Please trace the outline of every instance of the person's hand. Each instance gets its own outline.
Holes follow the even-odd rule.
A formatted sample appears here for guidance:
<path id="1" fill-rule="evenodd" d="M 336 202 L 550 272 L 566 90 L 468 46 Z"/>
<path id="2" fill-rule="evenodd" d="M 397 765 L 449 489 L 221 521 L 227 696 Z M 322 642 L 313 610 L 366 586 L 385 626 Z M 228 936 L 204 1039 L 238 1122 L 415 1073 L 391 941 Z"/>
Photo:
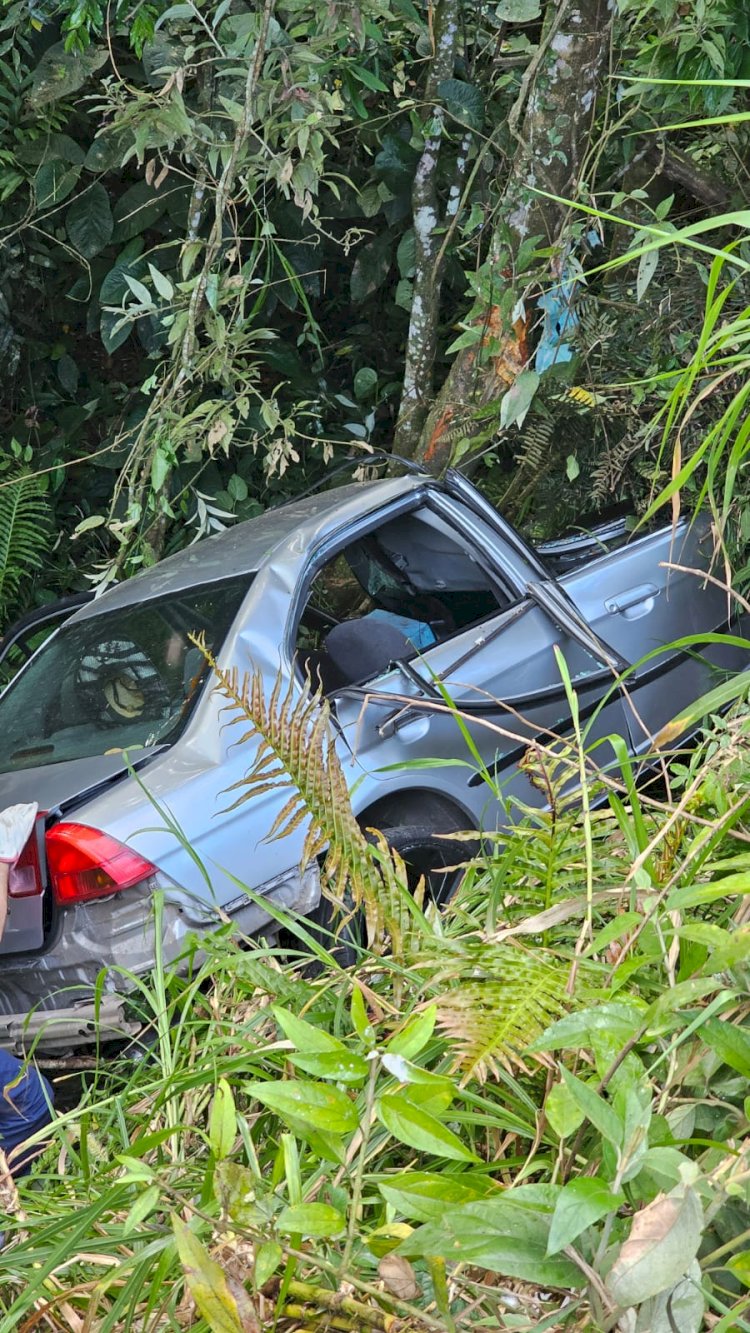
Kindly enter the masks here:
<path id="1" fill-rule="evenodd" d="M 12 866 L 16 863 L 32 832 L 38 811 L 37 802 L 9 806 L 0 812 L 0 863 Z"/>

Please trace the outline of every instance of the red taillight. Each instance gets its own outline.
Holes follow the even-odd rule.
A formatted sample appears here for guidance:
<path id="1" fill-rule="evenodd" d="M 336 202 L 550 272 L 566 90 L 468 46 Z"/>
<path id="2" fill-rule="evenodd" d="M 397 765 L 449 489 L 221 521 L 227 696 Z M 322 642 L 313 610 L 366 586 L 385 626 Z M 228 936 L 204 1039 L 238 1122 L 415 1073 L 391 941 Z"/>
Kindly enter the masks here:
<path id="1" fill-rule="evenodd" d="M 63 905 L 104 897 L 136 885 L 155 873 L 156 867 L 132 849 L 106 834 L 90 827 L 74 823 L 61 822 L 52 827 L 46 835 L 46 851 L 50 876 L 56 900 Z"/>
<path id="2" fill-rule="evenodd" d="M 43 884 L 39 861 L 39 850 L 35 826 L 33 832 L 16 863 L 10 870 L 8 889 L 10 898 L 23 898 L 43 894 Z"/>

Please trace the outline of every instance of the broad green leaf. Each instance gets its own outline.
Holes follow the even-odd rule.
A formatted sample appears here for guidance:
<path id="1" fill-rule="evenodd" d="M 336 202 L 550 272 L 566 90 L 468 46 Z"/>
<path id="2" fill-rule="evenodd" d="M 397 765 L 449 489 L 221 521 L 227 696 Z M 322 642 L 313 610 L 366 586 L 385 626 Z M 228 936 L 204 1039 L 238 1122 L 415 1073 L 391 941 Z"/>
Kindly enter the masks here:
<path id="1" fill-rule="evenodd" d="M 401 279 L 410 279 L 414 277 L 416 265 L 416 239 L 414 229 L 410 227 L 400 239 L 396 253 L 397 263 Z"/>
<path id="2" fill-rule="evenodd" d="M 547 1119 L 553 1131 L 563 1138 L 577 1131 L 585 1118 L 583 1110 L 577 1100 L 564 1083 L 558 1083 L 552 1087 L 545 1101 L 544 1108 Z"/>
<path id="3" fill-rule="evenodd" d="M 246 1084 L 247 1093 L 287 1120 L 301 1122 L 315 1129 L 332 1134 L 342 1134 L 353 1132 L 358 1127 L 359 1118 L 356 1106 L 345 1094 L 336 1088 L 301 1080 L 275 1082 L 271 1081 Z"/>
<path id="4" fill-rule="evenodd" d="M 685 1333 L 700 1333 L 704 1328 L 705 1301 L 702 1286 L 702 1272 L 697 1260 L 690 1265 L 685 1277 L 672 1288 L 643 1303 L 638 1309 L 634 1333 Z"/>
<path id="5" fill-rule="evenodd" d="M 262 1289 L 270 1278 L 274 1275 L 283 1259 L 283 1250 L 277 1242 L 265 1242 L 256 1248 L 253 1273 L 253 1282 L 256 1290 Z"/>
<path id="6" fill-rule="evenodd" d="M 328 1204 L 320 1203 L 310 1203 L 285 1207 L 277 1217 L 277 1226 L 280 1231 L 287 1234 L 298 1234 L 316 1237 L 330 1237 L 340 1234 L 345 1226 L 345 1219 L 339 1211 Z"/>
<path id="7" fill-rule="evenodd" d="M 309 1053 L 297 1052 L 290 1054 L 289 1059 L 292 1065 L 317 1078 L 329 1079 L 339 1082 L 350 1084 L 362 1083 L 366 1079 L 368 1072 L 368 1064 L 359 1054 L 344 1049 L 340 1050 L 310 1051 Z"/>
<path id="8" fill-rule="evenodd" d="M 665 1196 L 661 1196 L 634 1216 L 628 1239 L 624 1242 L 605 1284 L 617 1304 L 625 1308 L 642 1302 L 674 1286 L 684 1275 L 697 1254 L 703 1231 L 703 1215 L 700 1202 L 693 1189 L 681 1185 Z"/>
<path id="9" fill-rule="evenodd" d="M 179 1256 L 187 1284 L 196 1306 L 213 1333 L 243 1333 L 243 1328 L 236 1302 L 229 1288 L 223 1270 L 210 1256 L 198 1238 L 174 1213 L 171 1219 Z"/>
<path id="10" fill-rule="evenodd" d="M 750 1251 L 744 1250 L 732 1256 L 727 1262 L 726 1266 L 746 1287 L 750 1287 Z"/>
<path id="11" fill-rule="evenodd" d="M 413 1018 L 399 1031 L 390 1038 L 386 1046 L 387 1053 L 400 1055 L 407 1060 L 413 1060 L 429 1042 L 435 1027 L 437 1016 L 437 1006 L 434 1003 Z"/>
<path id="12" fill-rule="evenodd" d="M 450 116 L 454 117 L 463 125 L 475 130 L 481 130 L 484 120 L 484 96 L 478 87 L 455 78 L 447 78 L 438 84 L 438 95 L 445 104 Z"/>
<path id="13" fill-rule="evenodd" d="M 57 160 L 49 160 L 42 163 L 34 178 L 37 207 L 41 210 L 53 209 L 63 202 L 73 191 L 80 175 L 81 169 L 79 165 L 70 165 Z"/>
<path id="14" fill-rule="evenodd" d="M 577 1050 L 590 1047 L 594 1035 L 600 1032 L 608 1033 L 623 1046 L 642 1026 L 645 1007 L 629 1001 L 607 1003 L 573 1012 L 552 1023 L 530 1047 L 531 1051 L 553 1051 L 559 1049 Z"/>
<path id="15" fill-rule="evenodd" d="M 355 397 L 359 399 L 364 399 L 370 396 L 376 390 L 378 379 L 377 373 L 372 367 L 362 367 L 355 374 L 353 385 Z"/>
<path id="16" fill-rule="evenodd" d="M 37 110 L 65 98 L 76 92 L 97 69 L 107 61 L 109 53 L 106 44 L 93 41 L 83 50 L 65 50 L 64 41 L 59 41 L 48 47 L 34 63 L 32 86 L 28 94 L 28 101 L 31 108 Z"/>
<path id="17" fill-rule="evenodd" d="M 564 1083 L 586 1117 L 606 1141 L 617 1146 L 621 1144 L 623 1127 L 613 1108 L 598 1094 L 592 1086 L 577 1078 L 563 1067 L 561 1072 Z"/>
<path id="18" fill-rule="evenodd" d="M 59 381 L 67 393 L 73 396 L 77 392 L 79 381 L 79 371 L 76 363 L 70 355 L 64 354 L 60 358 L 57 364 L 57 372 Z"/>
<path id="19" fill-rule="evenodd" d="M 393 255 L 393 240 L 389 233 L 384 233 L 358 248 L 351 272 L 350 285 L 351 300 L 356 305 L 363 302 L 385 282 L 391 267 Z"/>
<path id="20" fill-rule="evenodd" d="M 475 1201 L 494 1191 L 495 1187 L 488 1180 L 468 1175 L 453 1175 L 446 1173 L 430 1173 L 412 1171 L 380 1181 L 377 1187 L 387 1202 L 406 1217 L 425 1222 L 442 1219 L 447 1209 L 452 1209 L 459 1205 Z"/>
<path id="21" fill-rule="evenodd" d="M 500 422 L 501 428 L 507 428 L 513 425 L 520 427 L 523 423 L 538 387 L 540 378 L 536 372 L 531 370 L 522 370 L 518 376 L 502 398 L 500 412 Z"/>
<path id="22" fill-rule="evenodd" d="M 551 1224 L 546 1254 L 552 1255 L 572 1244 L 582 1232 L 608 1214 L 619 1208 L 624 1201 L 624 1194 L 613 1194 L 605 1181 L 595 1177 L 581 1177 L 570 1182 L 562 1188 L 557 1201 Z"/>
<path id="23" fill-rule="evenodd" d="M 486 1268 L 507 1277 L 515 1277 L 525 1281 L 565 1287 L 578 1287 L 581 1282 L 580 1272 L 567 1258 L 547 1256 L 546 1250 L 550 1226 L 550 1213 L 513 1198 L 515 1191 L 507 1189 L 501 1198 L 487 1199 L 446 1210 L 443 1222 L 430 1222 L 420 1227 L 398 1247 L 397 1253 L 409 1258 L 428 1257 L 459 1259 L 462 1264 Z"/>
<path id="24" fill-rule="evenodd" d="M 289 1010 L 281 1006 L 273 1005 L 272 1012 L 285 1037 L 292 1042 L 297 1051 L 308 1053 L 326 1051 L 346 1052 L 347 1049 L 343 1043 L 329 1033 L 298 1017 Z"/>
<path id="25" fill-rule="evenodd" d="M 117 201 L 113 214 L 115 240 L 121 244 L 141 235 L 157 221 L 169 206 L 169 192 L 166 188 L 160 192 L 156 191 L 144 181 L 139 181 L 123 193 Z"/>
<path id="26" fill-rule="evenodd" d="M 705 978 L 698 977 L 689 979 L 663 991 L 648 1009 L 645 1017 L 650 1033 L 658 1028 L 666 1017 L 678 1010 L 694 1003 L 707 995 L 720 989 L 722 984 L 721 979 L 717 977 Z"/>
<path id="27" fill-rule="evenodd" d="M 169 475 L 171 468 L 171 464 L 169 459 L 162 450 L 157 450 L 153 456 L 151 470 L 151 483 L 153 491 L 157 493 L 161 491 Z"/>
<path id="28" fill-rule="evenodd" d="M 216 1164 L 213 1178 L 214 1190 L 223 1213 L 240 1226 L 254 1226 L 264 1221 L 265 1216 L 258 1207 L 256 1200 L 257 1178 L 249 1168 L 225 1157 Z"/>
<path id="29" fill-rule="evenodd" d="M 125 280 L 129 289 L 138 302 L 142 305 L 153 306 L 152 295 L 148 288 L 139 280 L 130 275 L 125 275 Z"/>
<path id="30" fill-rule="evenodd" d="M 700 1026 L 699 1035 L 718 1056 L 725 1063 L 738 1072 L 746 1079 L 750 1079 L 750 1030 L 719 1018 L 711 1018 Z"/>
<path id="31" fill-rule="evenodd" d="M 148 266 L 150 275 L 156 291 L 162 298 L 168 301 L 172 301 L 174 294 L 174 288 L 172 283 L 168 277 L 160 272 L 150 261 Z"/>
<path id="32" fill-rule="evenodd" d="M 414 1105 L 407 1097 L 400 1093 L 382 1095 L 377 1104 L 377 1113 L 384 1126 L 396 1138 L 407 1145 L 427 1154 L 460 1161 L 478 1161 L 476 1155 L 464 1145 L 455 1134 L 429 1113 Z"/>
<path id="33" fill-rule="evenodd" d="M 229 1156 L 237 1133 L 237 1124 L 235 1103 L 230 1084 L 224 1079 L 219 1079 L 211 1105 L 209 1117 L 209 1142 L 214 1158 L 219 1161 Z"/>
<path id="34" fill-rule="evenodd" d="M 107 190 L 98 181 L 72 201 L 68 209 L 66 219 L 66 225 L 71 244 L 87 259 L 93 258 L 111 241 L 114 224 Z"/>
<path id="35" fill-rule="evenodd" d="M 526 23 L 534 21 L 541 15 L 541 0 L 499 0 L 495 10 L 495 17 L 499 22 L 520 23 Z"/>

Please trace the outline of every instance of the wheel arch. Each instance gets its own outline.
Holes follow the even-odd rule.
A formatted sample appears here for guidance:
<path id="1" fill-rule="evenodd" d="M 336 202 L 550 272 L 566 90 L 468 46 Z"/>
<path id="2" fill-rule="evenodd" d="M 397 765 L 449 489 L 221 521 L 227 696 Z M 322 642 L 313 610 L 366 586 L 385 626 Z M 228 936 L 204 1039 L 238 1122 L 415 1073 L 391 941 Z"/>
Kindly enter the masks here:
<path id="1" fill-rule="evenodd" d="M 411 788 L 379 798 L 356 815 L 361 828 L 374 828 L 380 830 L 401 826 L 421 824 L 428 822 L 436 827 L 441 817 L 446 821 L 445 832 L 476 829 L 476 818 L 456 800 L 428 788 Z"/>

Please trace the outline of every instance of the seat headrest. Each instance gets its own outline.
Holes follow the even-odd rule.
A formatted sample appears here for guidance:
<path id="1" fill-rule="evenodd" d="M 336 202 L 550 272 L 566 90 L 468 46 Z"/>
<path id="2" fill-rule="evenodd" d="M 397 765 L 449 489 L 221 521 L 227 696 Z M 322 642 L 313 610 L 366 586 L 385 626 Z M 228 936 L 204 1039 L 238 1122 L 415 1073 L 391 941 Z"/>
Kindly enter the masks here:
<path id="1" fill-rule="evenodd" d="M 328 655 L 345 682 L 349 684 L 365 681 L 385 671 L 394 662 L 401 658 L 413 656 L 414 650 L 409 640 L 395 627 L 381 621 L 374 621 L 366 619 L 347 621 L 335 626 L 326 636 L 325 645 Z"/>

